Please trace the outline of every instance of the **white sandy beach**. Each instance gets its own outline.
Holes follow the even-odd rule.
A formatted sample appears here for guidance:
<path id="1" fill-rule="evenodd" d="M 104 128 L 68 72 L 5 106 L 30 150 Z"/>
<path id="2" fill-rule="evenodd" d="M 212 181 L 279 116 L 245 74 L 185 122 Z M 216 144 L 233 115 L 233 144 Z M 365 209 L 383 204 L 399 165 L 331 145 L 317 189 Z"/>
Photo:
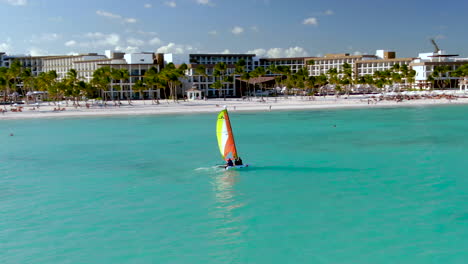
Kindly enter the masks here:
<path id="1" fill-rule="evenodd" d="M 371 108 L 388 107 L 415 106 L 468 104 L 468 94 L 451 91 L 446 93 L 459 97 L 451 100 L 446 98 L 436 99 L 428 98 L 405 100 L 398 102 L 394 100 L 377 100 L 370 98 L 372 95 L 357 95 L 346 98 L 342 96 L 338 98 L 334 96 L 320 97 L 310 98 L 312 97 L 291 96 L 288 98 L 277 97 L 263 98 L 264 102 L 259 98 L 251 98 L 251 100 L 233 99 L 217 99 L 186 101 L 181 100 L 177 103 L 170 101 L 161 100 L 159 104 L 152 103 L 150 100 L 142 101 L 132 101 L 131 105 L 126 101 L 121 101 L 121 106 L 116 106 L 110 100 L 105 107 L 101 102 L 88 102 L 90 108 L 87 108 L 85 102 L 80 102 L 80 106 L 75 106 L 70 102 L 61 102 L 59 106 L 53 103 L 43 102 L 39 104 L 39 108 L 36 104 L 14 106 L 1 106 L 2 109 L 8 110 L 0 115 L 0 119 L 26 119 L 64 117 L 109 116 L 142 115 L 173 114 L 214 113 L 219 111 L 223 106 L 227 106 L 230 111 L 265 111 L 320 109 L 349 108 Z M 11 109 L 16 109 L 20 106 L 22 106 L 22 112 L 12 112 Z M 66 109 L 62 111 L 53 111 L 58 108 Z"/>

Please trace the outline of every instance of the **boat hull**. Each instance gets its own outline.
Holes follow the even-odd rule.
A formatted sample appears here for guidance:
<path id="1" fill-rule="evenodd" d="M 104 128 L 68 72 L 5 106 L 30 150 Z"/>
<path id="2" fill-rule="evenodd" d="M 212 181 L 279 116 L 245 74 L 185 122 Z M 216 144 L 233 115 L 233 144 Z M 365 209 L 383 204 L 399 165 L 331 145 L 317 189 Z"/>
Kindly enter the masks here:
<path id="1" fill-rule="evenodd" d="M 249 167 L 249 165 L 247 164 L 243 165 L 229 166 L 225 167 L 226 170 L 230 170 L 241 169 Z"/>

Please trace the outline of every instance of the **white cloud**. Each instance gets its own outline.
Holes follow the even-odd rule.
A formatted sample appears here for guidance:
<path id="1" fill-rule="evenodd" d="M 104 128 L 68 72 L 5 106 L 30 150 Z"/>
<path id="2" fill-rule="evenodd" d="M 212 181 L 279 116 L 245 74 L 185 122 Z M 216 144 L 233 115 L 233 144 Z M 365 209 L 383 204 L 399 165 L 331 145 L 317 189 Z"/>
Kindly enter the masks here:
<path id="1" fill-rule="evenodd" d="M 119 15 L 104 11 L 98 10 L 96 12 L 97 15 L 109 18 L 121 19 L 122 17 Z"/>
<path id="2" fill-rule="evenodd" d="M 134 38 L 129 38 L 128 40 L 127 38 L 127 43 L 130 45 L 137 46 L 141 46 L 145 44 L 146 43 L 142 40 Z"/>
<path id="3" fill-rule="evenodd" d="M 28 1 L 26 0 L 2 0 L 1 2 L 7 3 L 7 4 L 15 6 L 24 6 L 28 4 Z"/>
<path id="4" fill-rule="evenodd" d="M 28 52 L 31 56 L 44 56 L 48 55 L 48 52 L 44 50 L 34 47 L 31 47 Z"/>
<path id="5" fill-rule="evenodd" d="M 0 51 L 4 52 L 8 54 L 12 52 L 12 47 L 10 43 L 8 42 L 3 42 L 5 43 L 0 43 Z"/>
<path id="6" fill-rule="evenodd" d="M 166 1 L 164 4 L 167 6 L 174 8 L 177 6 L 176 2 L 174 1 Z"/>
<path id="7" fill-rule="evenodd" d="M 30 42 L 35 43 L 37 43 L 48 42 L 57 40 L 62 37 L 59 34 L 55 33 L 42 33 L 44 34 L 36 35 L 32 35 Z"/>
<path id="8" fill-rule="evenodd" d="M 308 18 L 304 19 L 303 24 L 306 25 L 311 25 L 318 26 L 318 22 L 317 18 L 313 17 Z"/>
<path id="9" fill-rule="evenodd" d="M 196 0 L 197 3 L 201 5 L 206 5 L 211 6 L 215 5 L 210 1 L 212 0 Z"/>
<path id="10" fill-rule="evenodd" d="M 219 33 L 215 30 L 211 30 L 213 31 L 209 31 L 208 34 L 211 35 L 216 35 Z"/>
<path id="11" fill-rule="evenodd" d="M 159 45 L 163 42 L 157 37 L 154 38 L 149 41 L 150 46 L 151 45 Z"/>
<path id="12" fill-rule="evenodd" d="M 233 34 L 238 35 L 244 32 L 244 29 L 243 28 L 239 26 L 235 26 L 231 31 Z"/>
<path id="13" fill-rule="evenodd" d="M 133 18 L 125 18 L 120 15 L 108 12 L 107 11 L 97 10 L 96 13 L 97 15 L 105 17 L 110 19 L 114 19 L 120 21 L 124 23 L 136 23 L 137 21 L 137 19 Z"/>
<path id="14" fill-rule="evenodd" d="M 189 45 L 185 45 L 177 44 L 171 42 L 165 46 L 158 48 L 156 52 L 159 53 L 165 53 L 182 54 L 186 54 L 192 51 L 194 51 L 194 48 L 193 47 Z"/>
<path id="15" fill-rule="evenodd" d="M 152 8 L 152 4 L 146 3 L 148 4 L 144 4 L 144 8 Z"/>
<path id="16" fill-rule="evenodd" d="M 71 40 L 66 42 L 65 41 L 65 46 L 70 47 L 76 46 L 78 44 L 75 40 Z"/>
<path id="17" fill-rule="evenodd" d="M 291 47 L 285 50 L 285 57 L 305 57 L 309 56 L 308 52 L 303 48 L 301 47 L 295 46 L 297 47 Z"/>
<path id="18" fill-rule="evenodd" d="M 354 51 L 353 54 L 354 55 L 358 56 L 356 55 L 362 55 L 363 53 L 359 51 Z"/>
<path id="19" fill-rule="evenodd" d="M 247 51 L 248 54 L 255 54 L 260 57 L 274 58 L 291 57 L 305 57 L 309 56 L 309 54 L 304 48 L 295 46 L 297 47 L 291 47 L 286 49 L 280 48 L 272 48 L 267 50 L 265 49 L 256 49 Z"/>
<path id="20" fill-rule="evenodd" d="M 231 54 L 231 51 L 229 49 L 225 49 L 222 53 L 221 51 L 221 54 Z"/>
<path id="21" fill-rule="evenodd" d="M 125 47 L 117 46 L 113 50 L 120 51 L 127 53 L 134 53 L 138 52 L 139 48 L 138 47 L 130 46 Z"/>
<path id="22" fill-rule="evenodd" d="M 114 45 L 112 46 L 118 45 L 120 40 L 120 36 L 119 35 L 114 33 L 108 34 L 103 34 L 98 32 L 93 36 L 92 34 L 91 38 L 94 39 L 94 44 L 97 46 L 105 46 Z"/>
<path id="23" fill-rule="evenodd" d="M 70 47 L 93 48 L 110 48 L 116 46 L 121 45 L 121 39 L 119 35 L 114 33 L 109 34 L 105 34 L 100 32 L 89 32 L 81 37 L 85 39 L 82 41 L 70 40 L 65 42 L 65 46 Z"/>
<path id="24" fill-rule="evenodd" d="M 147 32 L 142 30 L 138 30 L 138 31 L 135 32 L 136 31 L 126 31 L 129 32 L 134 32 L 138 34 L 148 36 L 152 36 L 159 35 L 155 32 Z"/>
<path id="25" fill-rule="evenodd" d="M 137 21 L 137 19 L 133 18 L 125 18 L 123 21 L 127 23 L 136 23 Z"/>
<path id="26" fill-rule="evenodd" d="M 330 10 L 327 10 L 323 13 L 326 15 L 334 15 L 334 11 L 329 9 Z"/>

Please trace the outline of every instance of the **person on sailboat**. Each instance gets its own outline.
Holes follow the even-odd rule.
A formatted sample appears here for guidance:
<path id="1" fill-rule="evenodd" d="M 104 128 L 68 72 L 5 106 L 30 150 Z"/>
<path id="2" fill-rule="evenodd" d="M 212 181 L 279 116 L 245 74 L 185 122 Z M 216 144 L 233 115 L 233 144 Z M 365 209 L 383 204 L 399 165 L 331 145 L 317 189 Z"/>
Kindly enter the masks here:
<path id="1" fill-rule="evenodd" d="M 235 161 L 234 160 L 234 164 L 237 166 L 238 165 L 243 165 L 242 160 L 240 157 L 237 157 Z"/>
<path id="2" fill-rule="evenodd" d="M 227 161 L 227 165 L 225 166 L 229 167 L 233 167 L 234 166 L 233 161 L 229 158 Z"/>

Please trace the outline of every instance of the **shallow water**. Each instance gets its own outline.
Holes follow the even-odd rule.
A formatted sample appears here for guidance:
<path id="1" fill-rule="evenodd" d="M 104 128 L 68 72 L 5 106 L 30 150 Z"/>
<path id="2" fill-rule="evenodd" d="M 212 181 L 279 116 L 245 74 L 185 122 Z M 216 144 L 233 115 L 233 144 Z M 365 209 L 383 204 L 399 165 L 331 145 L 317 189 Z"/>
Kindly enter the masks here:
<path id="1" fill-rule="evenodd" d="M 468 155 L 468 106 L 463 106 L 433 107 L 245 113 L 230 112 L 240 156 L 252 167 L 238 171 L 224 171 L 213 167 L 222 162 L 218 153 L 215 132 L 216 115 L 185 115 L 138 117 L 27 120 L 1 121 L 0 130 L 0 263 L 336 263 L 465 263 L 468 258 L 468 180 L 465 166 Z"/>

